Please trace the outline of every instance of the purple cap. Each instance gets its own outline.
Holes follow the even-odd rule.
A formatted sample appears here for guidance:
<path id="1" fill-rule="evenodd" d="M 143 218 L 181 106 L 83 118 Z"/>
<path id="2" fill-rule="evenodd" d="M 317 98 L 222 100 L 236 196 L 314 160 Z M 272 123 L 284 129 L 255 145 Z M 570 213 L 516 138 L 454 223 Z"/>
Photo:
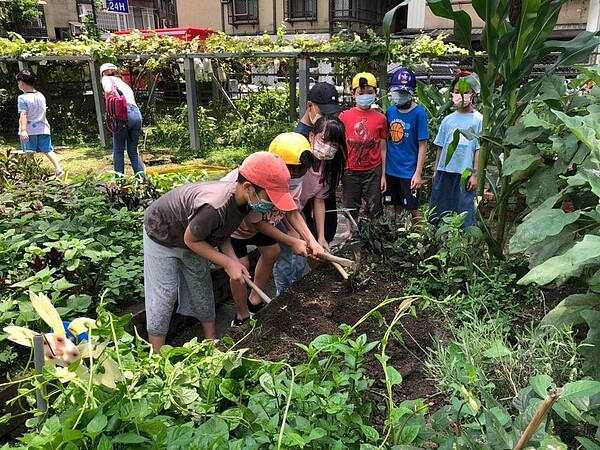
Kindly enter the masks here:
<path id="1" fill-rule="evenodd" d="M 391 79 L 390 86 L 390 92 L 401 91 L 407 91 L 414 95 L 417 85 L 415 73 L 410 70 L 405 68 L 399 68 L 393 75 Z"/>

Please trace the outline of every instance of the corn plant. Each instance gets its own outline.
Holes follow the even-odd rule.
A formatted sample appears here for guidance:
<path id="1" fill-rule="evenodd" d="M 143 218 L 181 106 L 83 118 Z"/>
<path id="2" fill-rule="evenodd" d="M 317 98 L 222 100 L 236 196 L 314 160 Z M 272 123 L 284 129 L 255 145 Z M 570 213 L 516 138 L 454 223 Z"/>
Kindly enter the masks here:
<path id="1" fill-rule="evenodd" d="M 509 197 L 521 183 L 503 171 L 504 163 L 511 160 L 511 149 L 502 143 L 507 129 L 517 123 L 529 101 L 536 97 L 545 78 L 530 79 L 531 72 L 542 59 L 554 52 L 560 52 L 554 64 L 547 67 L 545 73 L 550 75 L 560 66 L 565 66 L 583 61 L 598 45 L 600 41 L 594 33 L 583 32 L 570 41 L 554 41 L 548 40 L 556 24 L 560 10 L 567 0 L 532 0 L 521 2 L 506 0 L 472 0 L 471 4 L 476 14 L 485 22 L 480 40 L 485 53 L 477 52 L 473 45 L 472 19 L 464 10 L 453 10 L 451 0 L 428 0 L 428 4 L 434 14 L 454 21 L 454 38 L 468 50 L 473 59 L 473 68 L 479 75 L 481 82 L 481 106 L 483 117 L 483 132 L 480 137 L 481 147 L 478 166 L 480 171 L 478 191 L 481 196 L 488 180 L 491 166 L 497 166 L 499 185 L 496 209 L 492 218 L 496 229 L 495 244 L 487 239 L 489 247 L 497 256 L 501 256 L 504 242 L 506 238 L 507 207 Z M 518 150 L 512 158 L 518 157 Z"/>

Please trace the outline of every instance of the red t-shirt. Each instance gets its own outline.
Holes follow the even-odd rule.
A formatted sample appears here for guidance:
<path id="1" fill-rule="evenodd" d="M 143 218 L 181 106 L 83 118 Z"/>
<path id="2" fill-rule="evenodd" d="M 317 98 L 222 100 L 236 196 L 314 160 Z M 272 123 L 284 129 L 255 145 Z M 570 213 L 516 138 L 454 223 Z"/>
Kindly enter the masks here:
<path id="1" fill-rule="evenodd" d="M 381 139 L 388 139 L 388 129 L 386 116 L 382 113 L 374 109 L 364 110 L 355 107 L 343 112 L 338 116 L 345 126 L 346 132 L 346 141 L 348 153 L 348 158 L 346 164 L 346 170 L 363 171 L 370 170 L 382 164 L 381 155 Z"/>

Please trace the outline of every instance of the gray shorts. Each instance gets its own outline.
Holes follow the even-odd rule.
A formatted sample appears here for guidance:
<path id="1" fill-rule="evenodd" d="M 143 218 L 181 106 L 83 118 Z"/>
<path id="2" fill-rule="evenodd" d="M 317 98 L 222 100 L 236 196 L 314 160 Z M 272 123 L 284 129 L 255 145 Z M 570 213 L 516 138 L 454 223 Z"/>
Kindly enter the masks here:
<path id="1" fill-rule="evenodd" d="M 163 336 L 167 335 L 174 306 L 178 302 L 177 312 L 183 315 L 192 316 L 203 322 L 215 322 L 215 312 L 214 295 L 209 262 L 189 249 L 167 247 L 159 244 L 150 239 L 144 230 L 143 234 L 144 256 L 144 282 L 147 330 L 150 335 Z"/>

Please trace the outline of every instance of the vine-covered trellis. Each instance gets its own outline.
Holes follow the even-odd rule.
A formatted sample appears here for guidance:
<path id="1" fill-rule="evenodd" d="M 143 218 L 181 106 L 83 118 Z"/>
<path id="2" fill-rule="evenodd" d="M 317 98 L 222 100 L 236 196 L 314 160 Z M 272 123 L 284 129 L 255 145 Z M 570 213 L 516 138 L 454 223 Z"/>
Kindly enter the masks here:
<path id="1" fill-rule="evenodd" d="M 104 108 L 99 71 L 100 63 L 107 61 L 118 63 L 132 62 L 142 64 L 150 73 L 176 61 L 183 69 L 190 136 L 190 146 L 195 152 L 201 147 L 196 117 L 198 106 L 197 77 L 198 61 L 212 60 L 209 77 L 215 91 L 227 95 L 223 84 L 233 65 L 241 65 L 251 74 L 250 66 L 272 65 L 286 62 L 286 81 L 289 85 L 290 99 L 290 120 L 295 121 L 298 105 L 302 115 L 311 78 L 311 61 L 318 59 L 341 60 L 346 68 L 365 67 L 378 72 L 383 85 L 388 77 L 384 60 L 412 66 L 426 63 L 428 58 L 451 54 L 464 54 L 464 50 L 443 41 L 443 35 L 433 38 L 425 34 L 408 43 L 398 40 L 389 45 L 380 37 L 370 31 L 365 39 L 355 35 L 349 36 L 343 33 L 328 40 L 316 40 L 304 35 L 296 36 L 285 35 L 284 28 L 280 27 L 276 37 L 266 35 L 248 39 L 242 39 L 215 32 L 204 40 L 195 39 L 189 42 L 166 36 L 144 36 L 136 32 L 126 35 L 113 36 L 108 42 L 101 42 L 82 37 L 69 41 L 50 42 L 36 41 L 27 42 L 14 33 L 9 39 L 0 39 L 0 64 L 4 70 L 8 62 L 17 62 L 20 69 L 49 62 L 75 62 L 88 64 L 101 145 L 106 147 L 109 143 L 109 137 L 103 122 Z M 152 83 L 152 77 L 147 77 L 148 83 Z"/>

